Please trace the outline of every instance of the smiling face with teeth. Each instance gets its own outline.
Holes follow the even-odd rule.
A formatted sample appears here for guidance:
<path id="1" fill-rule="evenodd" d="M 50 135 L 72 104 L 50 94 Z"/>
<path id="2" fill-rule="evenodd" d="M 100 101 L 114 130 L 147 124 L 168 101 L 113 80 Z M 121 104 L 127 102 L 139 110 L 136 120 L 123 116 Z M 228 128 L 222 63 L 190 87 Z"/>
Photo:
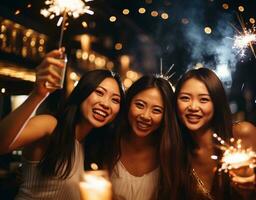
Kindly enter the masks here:
<path id="1" fill-rule="evenodd" d="M 92 125 L 92 128 L 96 128 L 101 127 L 112 121 L 116 116 L 118 113 L 120 109 L 120 99 L 121 99 L 118 85 L 115 79 L 111 78 L 105 78 L 91 94 L 82 102 L 81 107 L 81 112 L 84 117 L 86 122 L 88 122 L 91 127 Z"/>
<path id="2" fill-rule="evenodd" d="M 192 78 L 185 81 L 180 90 L 178 94 L 177 103 L 177 107 L 178 115 L 181 121 L 186 127 L 190 131 L 199 133 L 207 130 L 211 128 L 211 123 L 214 113 L 214 108 L 212 100 L 206 87 L 204 83 L 194 78 Z"/>
<path id="3" fill-rule="evenodd" d="M 160 92 L 159 89 L 155 88 L 150 88 L 140 92 L 136 95 L 133 98 L 130 105 L 128 116 L 129 121 L 131 128 L 133 134 L 139 137 L 143 137 L 147 136 L 151 133 L 158 129 L 161 123 L 163 117 L 164 109 L 164 105 L 162 97 Z"/>

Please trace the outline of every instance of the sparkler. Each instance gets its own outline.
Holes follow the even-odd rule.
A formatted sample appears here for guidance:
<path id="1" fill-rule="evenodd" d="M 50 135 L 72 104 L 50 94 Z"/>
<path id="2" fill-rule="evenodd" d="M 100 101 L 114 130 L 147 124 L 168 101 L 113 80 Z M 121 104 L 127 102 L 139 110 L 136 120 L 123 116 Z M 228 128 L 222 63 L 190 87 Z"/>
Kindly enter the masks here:
<path id="1" fill-rule="evenodd" d="M 52 19 L 57 16 L 60 16 L 57 26 L 61 25 L 61 29 L 59 43 L 59 48 L 60 48 L 62 44 L 63 34 L 65 27 L 66 21 L 68 16 L 70 16 L 74 18 L 78 18 L 81 15 L 86 13 L 92 15 L 95 13 L 91 10 L 90 11 L 90 6 L 86 6 L 85 2 L 94 1 L 92 0 L 46 0 L 44 4 L 48 6 L 48 9 L 45 8 L 40 10 L 42 11 L 40 12 L 43 16 L 47 18 Z"/>
<path id="2" fill-rule="evenodd" d="M 250 148 L 246 149 L 242 147 L 242 140 L 240 139 L 236 140 L 233 138 L 230 139 L 231 145 L 228 144 L 223 140 L 215 133 L 213 135 L 214 139 L 215 138 L 219 141 L 220 145 L 219 148 L 223 151 L 224 151 L 221 161 L 222 164 L 218 171 L 223 171 L 228 172 L 228 170 L 237 169 L 244 166 L 252 168 L 256 167 L 255 162 L 256 156 L 256 152 L 255 152 Z M 212 156 L 213 160 L 218 158 L 216 156 Z"/>
<path id="3" fill-rule="evenodd" d="M 240 54 L 242 58 L 243 57 L 245 56 L 245 52 L 248 47 L 250 47 L 252 51 L 255 58 L 256 58 L 255 52 L 252 45 L 255 43 L 256 43 L 256 39 L 255 28 L 247 30 L 244 30 L 244 33 L 240 35 L 236 35 L 234 41 L 234 45 L 233 47 L 240 50 Z"/>
<path id="4" fill-rule="evenodd" d="M 156 78 L 160 78 L 165 80 L 169 83 L 173 90 L 174 92 L 175 90 L 175 88 L 169 79 L 173 77 L 172 76 L 176 73 L 174 71 L 170 76 L 169 73 L 173 68 L 174 66 L 174 64 L 171 65 L 167 71 L 163 74 L 163 69 L 162 58 L 160 58 L 160 74 L 155 74 L 155 75 Z"/>
<path id="5" fill-rule="evenodd" d="M 248 47 L 250 47 L 251 50 L 255 58 L 256 58 L 256 55 L 253 46 L 256 42 L 256 31 L 255 26 L 252 26 L 252 28 L 247 29 L 244 22 L 241 17 L 238 16 L 238 19 L 240 24 L 242 28 L 242 32 L 240 31 L 232 25 L 238 33 L 234 38 L 234 43 L 233 48 L 238 49 L 241 56 L 242 57 L 246 56 L 245 55 L 245 52 Z"/>

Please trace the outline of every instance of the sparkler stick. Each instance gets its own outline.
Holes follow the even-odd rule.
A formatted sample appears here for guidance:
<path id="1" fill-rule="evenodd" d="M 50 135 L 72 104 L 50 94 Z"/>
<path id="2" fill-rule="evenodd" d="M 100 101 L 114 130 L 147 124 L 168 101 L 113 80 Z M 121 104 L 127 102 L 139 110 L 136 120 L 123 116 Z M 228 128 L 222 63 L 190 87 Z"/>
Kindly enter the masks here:
<path id="1" fill-rule="evenodd" d="M 67 13 L 66 8 L 63 13 L 63 18 L 61 28 L 60 37 L 58 45 L 59 50 L 60 49 L 62 45 L 63 35 L 66 21 L 67 17 Z"/>

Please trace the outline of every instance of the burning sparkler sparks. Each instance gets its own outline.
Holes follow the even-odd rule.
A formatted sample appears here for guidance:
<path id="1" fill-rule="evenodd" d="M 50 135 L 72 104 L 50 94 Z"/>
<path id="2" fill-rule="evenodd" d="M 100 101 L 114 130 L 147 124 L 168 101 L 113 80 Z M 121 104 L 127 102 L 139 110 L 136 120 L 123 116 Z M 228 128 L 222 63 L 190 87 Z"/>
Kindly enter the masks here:
<path id="1" fill-rule="evenodd" d="M 245 52 L 248 47 L 250 47 L 252 50 L 255 56 L 254 50 L 252 46 L 256 41 L 255 27 L 252 28 L 254 29 L 244 30 L 244 33 L 240 35 L 236 35 L 234 39 L 234 48 L 239 49 L 241 57 L 243 57 L 245 56 Z"/>
<path id="2" fill-rule="evenodd" d="M 256 42 L 256 29 L 254 25 L 252 28 L 247 29 L 243 20 L 239 15 L 238 18 L 243 31 L 241 32 L 236 28 L 233 26 L 238 33 L 238 35 L 235 35 L 234 39 L 234 43 L 233 48 L 238 49 L 241 56 L 242 58 L 243 56 L 244 58 L 247 47 L 248 48 L 249 46 L 251 50 L 255 58 L 256 58 L 256 55 L 253 46 Z"/>
<path id="3" fill-rule="evenodd" d="M 241 144 L 242 140 L 240 139 L 236 140 L 232 138 L 230 139 L 231 145 L 228 144 L 223 140 L 215 133 L 214 132 L 213 137 L 216 138 L 220 143 L 220 149 L 224 151 L 221 161 L 222 163 L 221 168 L 220 166 L 219 171 L 223 171 L 227 172 L 232 169 L 237 169 L 241 167 L 248 167 L 252 168 L 256 167 L 255 162 L 256 156 L 256 152 L 252 151 L 249 147 L 248 149 L 244 149 Z M 216 156 L 212 156 L 213 160 L 218 158 Z"/>
<path id="4" fill-rule="evenodd" d="M 63 34 L 64 29 L 67 18 L 67 15 L 73 17 L 73 18 L 77 18 L 81 15 L 86 13 L 92 15 L 95 13 L 91 10 L 90 11 L 90 6 L 86 6 L 85 2 L 94 1 L 92 0 L 46 0 L 44 4 L 48 6 L 48 9 L 45 8 L 41 10 L 41 14 L 45 17 L 51 19 L 52 19 L 57 16 L 60 16 L 58 23 L 58 27 L 62 24 L 60 37 L 59 44 L 59 48 L 61 47 Z"/>
<path id="5" fill-rule="evenodd" d="M 51 19 L 57 16 L 63 15 L 64 12 L 67 12 L 68 15 L 74 17 L 72 18 L 77 18 L 81 15 L 86 13 L 92 15 L 95 13 L 91 10 L 90 11 L 90 6 L 86 6 L 85 3 L 86 2 L 93 1 L 91 0 L 84 0 L 86 1 L 80 0 L 46 0 L 45 3 L 45 4 L 50 7 L 47 9 L 42 9 L 41 12 L 42 15 L 47 18 L 48 17 Z"/>

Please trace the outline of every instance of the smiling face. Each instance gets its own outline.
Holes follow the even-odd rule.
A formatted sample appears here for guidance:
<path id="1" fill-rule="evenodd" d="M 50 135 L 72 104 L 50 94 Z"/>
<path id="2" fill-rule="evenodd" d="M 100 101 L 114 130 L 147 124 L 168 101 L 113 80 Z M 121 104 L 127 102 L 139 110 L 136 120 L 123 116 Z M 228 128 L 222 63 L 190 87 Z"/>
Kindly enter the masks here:
<path id="1" fill-rule="evenodd" d="M 115 118 L 119 111 L 120 107 L 120 93 L 118 85 L 116 81 L 112 78 L 105 78 L 89 96 L 82 102 L 81 107 L 81 112 L 84 117 L 89 124 L 93 127 L 101 127 L 112 121 Z"/>
<path id="2" fill-rule="evenodd" d="M 158 129 L 161 123 L 163 117 L 164 109 L 164 105 L 162 97 L 160 91 L 156 88 L 150 88 L 145 90 L 144 90 L 133 97 L 133 98 L 130 105 L 128 116 L 129 121 L 132 131 L 132 133 L 139 137 L 143 137 L 147 136 L 151 133 Z"/>
<path id="3" fill-rule="evenodd" d="M 192 132 L 200 132 L 208 130 L 210 127 L 211 121 L 213 117 L 214 113 L 214 106 L 208 91 L 204 83 L 194 78 L 191 78 L 184 82 L 183 86 L 181 88 L 177 99 L 178 115 L 181 121 L 186 127 L 186 128 Z"/>

